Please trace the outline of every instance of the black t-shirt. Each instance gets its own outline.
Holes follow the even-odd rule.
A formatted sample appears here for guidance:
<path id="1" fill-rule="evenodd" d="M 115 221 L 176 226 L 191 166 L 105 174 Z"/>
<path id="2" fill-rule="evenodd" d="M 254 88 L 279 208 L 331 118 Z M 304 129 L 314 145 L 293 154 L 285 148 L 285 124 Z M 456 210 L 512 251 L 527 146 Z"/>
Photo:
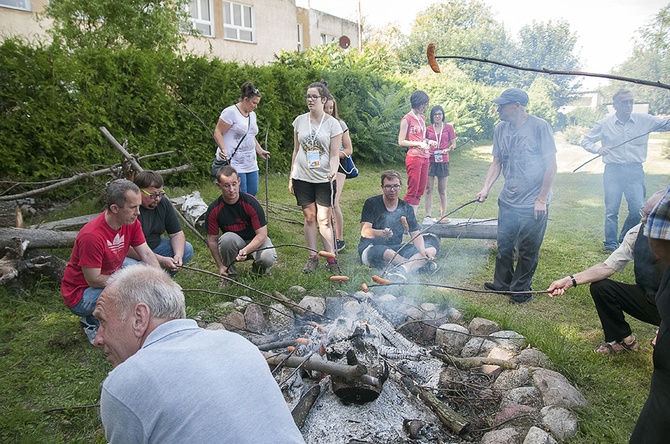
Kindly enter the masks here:
<path id="1" fill-rule="evenodd" d="M 208 208 L 205 221 L 208 235 L 218 235 L 220 229 L 223 233 L 228 232 L 233 232 L 237 234 L 246 241 L 252 240 L 256 235 L 256 231 L 267 224 L 262 206 L 254 197 L 248 194 L 240 192 L 238 201 L 234 204 L 226 204 L 221 195 Z"/>
<path id="2" fill-rule="evenodd" d="M 383 195 L 379 195 L 367 199 L 363 207 L 361 218 L 361 223 L 366 222 L 372 223 L 372 229 L 382 229 L 389 228 L 393 231 L 393 236 L 387 239 L 380 237 L 370 239 L 361 237 L 358 248 L 360 254 L 369 244 L 382 245 L 398 245 L 403 243 L 403 238 L 404 228 L 401 219 L 402 215 L 406 217 L 409 226 L 410 232 L 420 230 L 420 227 L 416 220 L 413 208 L 408 203 L 403 200 L 398 200 L 398 205 L 394 211 L 388 211 L 383 200 Z"/>
<path id="3" fill-rule="evenodd" d="M 172 205 L 168 200 L 167 197 L 163 197 L 159 202 L 156 208 L 152 210 L 140 206 L 140 214 L 138 218 L 142 226 L 142 230 L 146 239 L 148 245 L 152 250 L 159 245 L 161 236 L 166 230 L 169 235 L 182 231 L 176 211 Z"/>

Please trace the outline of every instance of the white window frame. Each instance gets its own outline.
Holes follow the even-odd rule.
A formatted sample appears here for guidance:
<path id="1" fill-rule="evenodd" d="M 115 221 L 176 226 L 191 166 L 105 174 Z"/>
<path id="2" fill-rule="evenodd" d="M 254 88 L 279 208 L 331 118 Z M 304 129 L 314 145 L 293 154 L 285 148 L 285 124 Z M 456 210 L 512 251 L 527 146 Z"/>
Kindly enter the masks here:
<path id="1" fill-rule="evenodd" d="M 329 44 L 337 40 L 337 37 L 335 36 L 324 33 L 321 33 L 320 36 L 321 44 Z"/>
<path id="2" fill-rule="evenodd" d="M 214 25 L 213 6 L 213 0 L 207 0 L 209 11 L 209 15 L 210 19 L 208 20 L 203 19 L 203 12 L 201 6 L 201 0 L 191 0 L 189 5 L 187 5 L 188 13 L 191 14 L 191 5 L 195 3 L 195 6 L 197 17 L 191 16 L 190 20 L 195 28 L 199 30 L 202 34 L 202 36 L 209 37 L 215 37 Z M 209 26 L 210 32 L 208 33 L 205 32 L 196 25 L 202 25 Z"/>
<path id="3" fill-rule="evenodd" d="M 0 7 L 4 7 L 6 8 L 19 10 L 31 12 L 32 11 L 31 7 L 30 0 L 0 0 Z M 23 6 L 20 5 L 23 3 Z"/>
<path id="4" fill-rule="evenodd" d="M 250 5 L 228 1 L 227 0 L 223 2 L 224 39 L 229 40 L 248 43 L 256 43 L 255 22 L 254 7 Z M 227 13 L 231 20 L 234 16 L 234 9 L 239 6 L 241 14 L 240 17 L 242 21 L 240 24 L 229 23 L 226 22 L 226 17 Z M 241 38 L 240 36 L 242 32 L 249 32 L 251 35 L 251 39 Z M 235 34 L 235 37 L 228 36 L 228 32 L 232 30 Z M 244 23 L 247 17 L 248 17 L 251 23 Z M 249 14 L 244 13 L 248 10 Z"/>
<path id="5" fill-rule="evenodd" d="M 297 25 L 297 32 L 298 36 L 297 45 L 297 50 L 298 52 L 302 52 L 304 47 L 303 42 L 303 26 L 300 22 Z"/>

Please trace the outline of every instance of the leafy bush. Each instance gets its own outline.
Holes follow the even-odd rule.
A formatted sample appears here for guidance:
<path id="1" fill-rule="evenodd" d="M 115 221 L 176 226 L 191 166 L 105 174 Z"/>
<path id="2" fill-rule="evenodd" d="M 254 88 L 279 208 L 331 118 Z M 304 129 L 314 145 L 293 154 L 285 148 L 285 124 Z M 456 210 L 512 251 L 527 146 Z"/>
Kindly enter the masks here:
<path id="1" fill-rule="evenodd" d="M 583 138 L 588 132 L 590 128 L 574 125 L 570 125 L 563 130 L 563 134 L 567 142 L 574 145 L 580 145 Z"/>

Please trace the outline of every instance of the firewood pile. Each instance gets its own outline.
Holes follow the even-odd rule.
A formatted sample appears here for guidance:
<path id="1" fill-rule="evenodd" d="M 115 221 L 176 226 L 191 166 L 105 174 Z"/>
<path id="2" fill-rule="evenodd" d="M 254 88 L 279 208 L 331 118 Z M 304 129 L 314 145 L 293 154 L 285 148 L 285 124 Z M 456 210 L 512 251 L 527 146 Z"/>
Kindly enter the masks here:
<path id="1" fill-rule="evenodd" d="M 546 355 L 527 344 L 524 337 L 514 331 L 503 331 L 492 321 L 476 318 L 465 324 L 458 309 L 429 303 L 417 304 L 411 297 L 393 294 L 380 287 L 370 292 L 340 293 L 335 297 L 310 297 L 300 286 L 288 290 L 294 297 L 301 296 L 302 312 L 278 303 L 264 309 L 247 298 L 225 303 L 215 309 L 228 313 L 217 317 L 201 312 L 196 319 L 204 328 L 233 330 L 245 336 L 262 350 L 305 438 L 308 443 L 390 443 L 401 442 L 424 443 L 500 442 L 549 443 L 567 440 L 576 434 L 578 426 L 573 410 L 585 406 L 585 398 L 561 374 L 553 371 Z"/>

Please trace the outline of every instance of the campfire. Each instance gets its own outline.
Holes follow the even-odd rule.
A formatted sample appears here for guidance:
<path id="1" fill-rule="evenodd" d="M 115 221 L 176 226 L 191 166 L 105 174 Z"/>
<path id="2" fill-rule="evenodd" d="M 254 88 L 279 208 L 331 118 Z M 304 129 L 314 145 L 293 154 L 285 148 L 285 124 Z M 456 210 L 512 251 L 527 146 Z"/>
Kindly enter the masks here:
<path id="1" fill-rule="evenodd" d="M 563 376 L 549 369 L 551 364 L 545 355 L 529 346 L 519 333 L 501 330 L 494 322 L 477 318 L 465 324 L 456 308 L 427 303 L 417 305 L 410 297 L 390 293 L 389 287 L 377 287 L 370 291 L 323 298 L 306 295 L 302 287 L 292 287 L 289 292 L 304 296 L 298 306 L 276 303 L 264 314 L 261 307 L 248 300 L 236 300 L 236 311 L 208 324 L 198 321 L 207 328 L 236 330 L 254 342 L 263 352 L 307 443 L 476 442 L 552 442 L 550 438 L 561 441 L 576 435 L 577 421 L 571 410 L 585 405 L 585 399 Z"/>

